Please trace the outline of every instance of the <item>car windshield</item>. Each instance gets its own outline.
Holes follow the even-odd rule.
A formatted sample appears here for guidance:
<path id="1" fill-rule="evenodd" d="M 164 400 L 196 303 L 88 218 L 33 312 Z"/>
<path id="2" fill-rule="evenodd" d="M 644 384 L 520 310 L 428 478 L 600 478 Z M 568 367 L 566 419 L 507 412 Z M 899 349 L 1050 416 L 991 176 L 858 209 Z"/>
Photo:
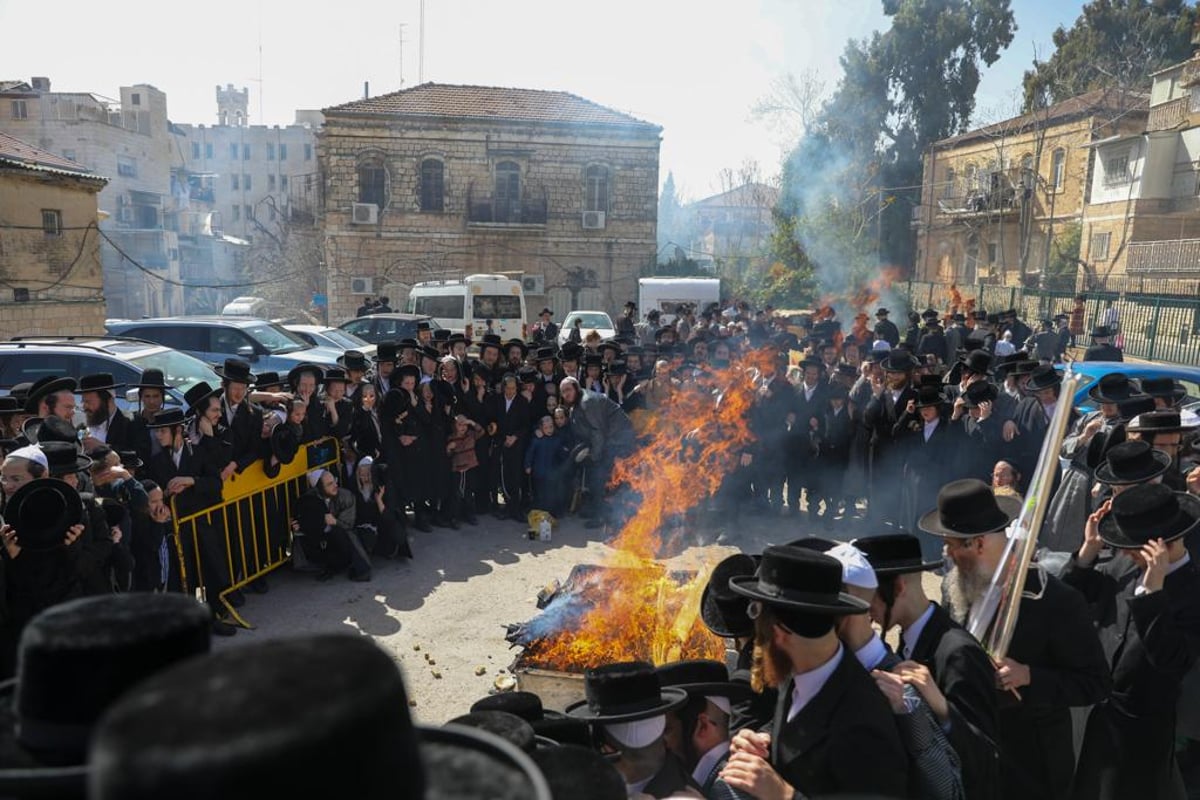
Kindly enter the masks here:
<path id="1" fill-rule="evenodd" d="M 607 314 L 601 313 L 584 313 L 574 315 L 570 323 L 572 326 L 575 319 L 582 320 L 582 327 L 587 328 L 612 329 L 612 323 Z"/>
<path id="2" fill-rule="evenodd" d="M 255 324 L 241 329 L 244 333 L 254 339 L 272 354 L 286 353 L 308 348 L 311 346 L 301 338 L 278 325 L 270 324 Z"/>
<path id="3" fill-rule="evenodd" d="M 220 379 L 210 366 L 197 358 L 175 350 L 166 349 L 131 358 L 128 362 L 143 370 L 154 368 L 162 370 L 167 383 L 184 393 L 201 381 L 206 381 L 215 386 L 219 385 Z"/>

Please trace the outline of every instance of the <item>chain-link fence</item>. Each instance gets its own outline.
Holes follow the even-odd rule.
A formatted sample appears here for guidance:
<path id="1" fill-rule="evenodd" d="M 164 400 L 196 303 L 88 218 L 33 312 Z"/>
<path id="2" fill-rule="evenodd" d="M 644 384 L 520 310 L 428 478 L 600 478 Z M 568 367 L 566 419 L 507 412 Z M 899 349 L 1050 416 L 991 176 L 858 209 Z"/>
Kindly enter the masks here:
<path id="1" fill-rule="evenodd" d="M 988 285 L 956 287 L 945 284 L 911 281 L 894 284 L 891 288 L 907 303 L 907 310 L 921 311 L 929 307 L 946 314 L 957 305 L 957 310 L 965 312 L 968 306 L 993 313 L 1015 308 L 1019 317 L 1036 330 L 1038 321 L 1051 318 L 1056 314 L 1072 314 L 1076 307 L 1075 297 L 1083 296 L 1083 337 L 1077 337 L 1080 345 L 1087 346 L 1087 335 L 1097 324 L 1108 324 L 1118 329 L 1117 345 L 1129 356 L 1141 359 L 1200 366 L 1200 297 L 1195 294 L 1165 294 L 1104 291 L 1089 291 L 1080 296 L 1077 292 Z"/>

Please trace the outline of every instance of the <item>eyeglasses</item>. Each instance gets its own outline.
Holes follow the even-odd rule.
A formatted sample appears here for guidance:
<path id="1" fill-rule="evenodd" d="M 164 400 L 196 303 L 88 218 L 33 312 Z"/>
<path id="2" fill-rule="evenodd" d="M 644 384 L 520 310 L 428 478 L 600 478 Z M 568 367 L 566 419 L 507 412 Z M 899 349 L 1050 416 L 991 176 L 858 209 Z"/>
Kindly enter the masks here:
<path id="1" fill-rule="evenodd" d="M 756 620 L 761 616 L 763 609 L 762 601 L 752 600 L 747 604 L 747 616 L 751 621 Z"/>

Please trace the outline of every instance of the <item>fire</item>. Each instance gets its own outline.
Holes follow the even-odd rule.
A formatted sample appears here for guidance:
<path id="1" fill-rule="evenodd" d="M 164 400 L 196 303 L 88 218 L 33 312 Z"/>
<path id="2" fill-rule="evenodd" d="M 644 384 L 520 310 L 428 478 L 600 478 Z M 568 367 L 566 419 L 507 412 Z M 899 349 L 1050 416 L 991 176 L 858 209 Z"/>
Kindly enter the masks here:
<path id="1" fill-rule="evenodd" d="M 612 484 L 628 486 L 636 500 L 636 508 L 611 544 L 615 551 L 600 576 L 586 583 L 581 591 L 584 609 L 575 623 L 527 644 L 524 657 L 527 663 L 575 672 L 613 661 L 641 659 L 662 663 L 683 658 L 722 658 L 723 642 L 707 632 L 699 618 L 700 599 L 709 574 L 705 568 L 687 579 L 671 573 L 656 559 L 675 543 L 663 539 L 684 514 L 715 494 L 754 438 L 747 421 L 757 390 L 751 370 L 769 366 L 770 353 L 754 353 L 739 367 L 715 372 L 706 383 L 721 394 L 691 388 L 676 392 L 670 402 L 636 419 L 639 436 L 645 444 L 632 456 L 617 463 Z"/>
<path id="2" fill-rule="evenodd" d="M 878 275 L 859 286 L 840 294 L 827 294 L 820 301 L 822 306 L 832 307 L 836 306 L 854 313 L 863 312 L 871 313 L 871 307 L 879 303 L 884 294 L 890 291 L 892 285 L 902 279 L 901 269 L 894 267 L 881 267 Z"/>

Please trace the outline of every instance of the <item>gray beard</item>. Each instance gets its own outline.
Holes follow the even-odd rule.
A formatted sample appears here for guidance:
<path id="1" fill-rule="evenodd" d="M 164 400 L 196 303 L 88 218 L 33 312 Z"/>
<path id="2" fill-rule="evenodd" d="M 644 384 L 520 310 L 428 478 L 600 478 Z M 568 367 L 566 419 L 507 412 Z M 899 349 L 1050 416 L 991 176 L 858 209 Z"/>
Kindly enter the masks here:
<path id="1" fill-rule="evenodd" d="M 948 613 L 960 625 L 966 625 L 972 607 L 982 600 L 991 582 L 991 573 L 965 572 L 953 565 L 944 578 L 943 591 Z"/>

